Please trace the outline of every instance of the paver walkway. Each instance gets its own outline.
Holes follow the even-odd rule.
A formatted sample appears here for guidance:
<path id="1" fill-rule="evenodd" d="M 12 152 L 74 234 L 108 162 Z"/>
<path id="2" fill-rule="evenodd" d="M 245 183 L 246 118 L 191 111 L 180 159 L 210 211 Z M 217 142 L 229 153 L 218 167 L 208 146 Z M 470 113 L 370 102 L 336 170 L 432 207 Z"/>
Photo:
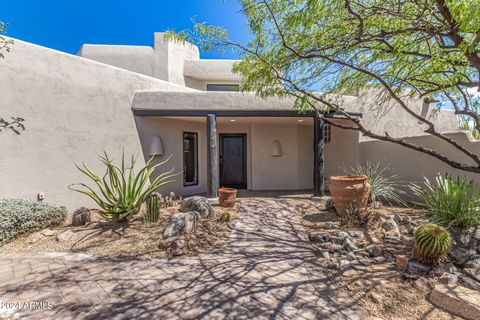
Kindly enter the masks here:
<path id="1" fill-rule="evenodd" d="M 292 199 L 251 198 L 242 200 L 241 213 L 235 229 L 229 241 L 221 248 L 210 254 L 187 260 L 122 260 L 73 254 L 2 254 L 0 262 L 0 300 L 18 302 L 17 308 L 0 307 L 0 316 L 8 311 L 16 311 L 12 316 L 31 319 L 250 319 L 365 319 L 364 315 L 353 303 L 342 297 L 339 291 L 331 288 L 324 274 L 315 265 L 315 258 L 298 218 L 293 212 Z M 38 305 L 23 306 L 24 301 L 44 302 L 44 306 Z M 50 310 L 47 302 L 53 302 Z"/>

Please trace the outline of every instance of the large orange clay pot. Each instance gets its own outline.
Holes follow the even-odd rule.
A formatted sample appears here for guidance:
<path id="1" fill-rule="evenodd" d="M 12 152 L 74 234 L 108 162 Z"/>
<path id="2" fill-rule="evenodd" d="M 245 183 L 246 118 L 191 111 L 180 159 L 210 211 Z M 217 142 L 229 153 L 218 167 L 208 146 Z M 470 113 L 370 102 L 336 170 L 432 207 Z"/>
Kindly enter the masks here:
<path id="1" fill-rule="evenodd" d="M 337 213 L 342 214 L 346 213 L 346 209 L 361 210 L 366 209 L 370 193 L 370 185 L 368 184 L 366 176 L 333 176 L 330 180 L 330 191 L 332 195 L 332 199 Z"/>
<path id="2" fill-rule="evenodd" d="M 234 206 L 236 201 L 237 189 L 231 188 L 225 188 L 223 187 L 218 189 L 219 197 L 219 205 L 223 207 L 232 207 Z"/>

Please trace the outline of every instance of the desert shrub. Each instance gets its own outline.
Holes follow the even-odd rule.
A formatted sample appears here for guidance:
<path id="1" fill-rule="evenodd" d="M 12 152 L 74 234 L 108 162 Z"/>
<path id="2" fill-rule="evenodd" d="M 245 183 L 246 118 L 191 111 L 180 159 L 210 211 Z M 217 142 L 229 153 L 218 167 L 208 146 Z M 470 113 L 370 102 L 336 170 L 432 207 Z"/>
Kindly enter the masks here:
<path id="1" fill-rule="evenodd" d="M 447 254 L 450 249 L 452 242 L 449 232 L 444 228 L 435 224 L 424 224 L 417 228 L 414 233 L 415 244 L 413 251 L 413 257 L 420 262 L 433 265 L 438 264 L 441 259 Z"/>
<path id="2" fill-rule="evenodd" d="M 172 173 L 174 169 L 160 174 L 148 184 L 153 173 L 156 169 L 167 162 L 170 158 L 154 165 L 152 157 L 138 173 L 135 172 L 136 157 L 132 155 L 129 167 L 125 163 L 125 157 L 123 153 L 121 163 L 118 167 L 104 152 L 104 156 L 100 156 L 101 160 L 106 167 L 107 171 L 102 179 L 97 175 L 87 168 L 85 164 L 81 167 L 76 165 L 77 168 L 95 183 L 100 192 L 95 192 L 92 188 L 87 185 L 82 183 L 68 186 L 70 189 L 86 195 L 95 201 L 102 210 L 98 212 L 106 219 L 121 222 L 128 221 L 139 212 L 141 206 L 152 193 L 161 186 L 173 182 L 173 178 L 176 174 Z"/>
<path id="3" fill-rule="evenodd" d="M 2 244 L 29 230 L 37 228 L 44 228 L 58 225 L 66 219 L 67 215 L 67 209 L 64 207 L 58 207 L 50 205 L 46 203 L 19 199 L 0 199 L 0 244 Z"/>
<path id="4" fill-rule="evenodd" d="M 480 223 L 480 215 L 479 206 L 480 202 L 478 192 L 475 191 L 475 187 L 472 180 L 464 180 L 459 177 L 454 179 L 448 174 L 444 175 L 438 174 L 433 182 L 426 178 L 422 185 L 412 184 L 410 189 L 420 198 L 419 205 L 426 207 L 434 222 L 440 224 L 449 228 L 453 227 L 468 228 L 477 223 Z"/>
<path id="5" fill-rule="evenodd" d="M 383 166 L 379 163 L 374 163 L 367 161 L 366 164 L 359 164 L 355 167 L 351 168 L 350 174 L 358 176 L 366 176 L 367 180 L 371 187 L 370 197 L 369 202 L 373 207 L 377 201 L 383 201 L 389 203 L 396 203 L 403 204 L 401 196 L 406 193 L 398 187 L 401 183 L 399 180 L 399 176 L 395 174 L 388 174 L 387 171 L 389 167 L 387 166 Z"/>
<path id="6" fill-rule="evenodd" d="M 168 196 L 164 197 L 161 195 L 159 195 L 160 199 L 160 206 L 163 208 L 167 208 L 174 207 L 178 205 L 179 205 L 182 200 L 182 196 L 178 197 L 174 192 L 170 192 L 170 193 Z"/>
<path id="7" fill-rule="evenodd" d="M 351 207 L 346 209 L 345 213 L 341 215 L 340 220 L 340 225 L 343 227 L 349 228 L 361 226 L 367 223 L 370 215 L 370 211 L 368 208 L 363 210 L 356 208 Z"/>

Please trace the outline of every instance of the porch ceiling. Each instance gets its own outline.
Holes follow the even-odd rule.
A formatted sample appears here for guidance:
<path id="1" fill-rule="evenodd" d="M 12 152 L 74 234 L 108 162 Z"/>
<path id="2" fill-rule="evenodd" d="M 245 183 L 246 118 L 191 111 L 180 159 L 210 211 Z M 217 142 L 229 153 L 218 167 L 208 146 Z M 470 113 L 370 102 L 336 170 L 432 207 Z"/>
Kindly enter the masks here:
<path id="1" fill-rule="evenodd" d="M 236 125 L 257 124 L 280 125 L 300 125 L 313 126 L 313 118 L 297 117 L 217 117 L 217 124 L 222 125 Z M 165 117 L 165 118 L 198 123 L 206 123 L 206 117 L 174 117 Z"/>

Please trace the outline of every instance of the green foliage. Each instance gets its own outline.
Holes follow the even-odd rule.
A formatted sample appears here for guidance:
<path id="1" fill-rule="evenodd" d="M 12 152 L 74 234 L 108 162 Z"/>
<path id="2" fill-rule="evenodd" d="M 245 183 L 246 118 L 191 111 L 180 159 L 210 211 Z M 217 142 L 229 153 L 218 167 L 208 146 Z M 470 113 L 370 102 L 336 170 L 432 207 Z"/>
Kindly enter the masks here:
<path id="1" fill-rule="evenodd" d="M 445 226 L 449 228 L 453 227 L 468 228 L 477 223 L 480 223 L 480 213 L 479 209 L 480 201 L 479 195 L 472 180 L 464 180 L 459 177 L 454 179 L 448 174 L 444 175 L 438 174 L 433 183 L 425 178 L 423 185 L 412 184 L 411 189 L 420 199 L 419 204 L 426 207 L 429 212 L 432 216 L 434 222 Z"/>
<path id="2" fill-rule="evenodd" d="M 0 202 L 0 244 L 2 244 L 13 239 L 19 235 L 30 230 L 38 228 L 43 228 L 56 226 L 62 223 L 67 218 L 67 209 L 64 207 L 57 207 L 41 202 L 37 202 L 20 199 L 2 199 Z"/>
<path id="3" fill-rule="evenodd" d="M 422 262 L 430 264 L 434 264 L 438 262 L 438 259 L 445 255 L 450 249 L 452 242 L 449 232 L 444 228 L 435 224 L 424 224 L 417 228 L 414 233 L 415 244 L 414 253 L 414 258 Z"/>
<path id="4" fill-rule="evenodd" d="M 373 163 L 367 160 L 366 164 L 359 164 L 350 170 L 349 174 L 361 176 L 367 176 L 367 180 L 371 187 L 370 200 L 371 205 L 374 206 L 377 201 L 384 201 L 390 204 L 395 203 L 403 204 L 404 203 L 401 197 L 405 192 L 398 187 L 400 183 L 398 174 L 387 174 L 389 167 L 387 166 L 382 167 L 380 163 Z"/>
<path id="5" fill-rule="evenodd" d="M 182 197 L 177 197 L 174 192 L 170 192 L 170 193 L 168 196 L 164 197 L 161 195 L 159 195 L 160 200 L 160 204 L 162 208 L 166 208 L 173 207 L 177 206 L 182 200 Z"/>
<path id="6" fill-rule="evenodd" d="M 11 46 L 14 42 L 13 40 L 4 38 L 0 35 L 0 58 L 4 58 L 4 56 L 3 52 L 9 52 L 10 50 L 10 44 Z M 0 34 L 4 34 L 6 33 L 6 30 L 8 25 L 5 23 L 0 21 Z"/>
<path id="7" fill-rule="evenodd" d="M 340 225 L 343 227 L 349 228 L 361 226 L 366 224 L 368 221 L 370 215 L 370 211 L 368 209 L 366 210 L 361 210 L 357 208 L 356 208 L 351 207 L 346 209 L 345 213 L 341 215 L 340 220 Z"/>
<path id="8" fill-rule="evenodd" d="M 220 216 L 220 221 L 228 223 L 231 219 L 231 215 L 230 212 L 226 211 Z"/>
<path id="9" fill-rule="evenodd" d="M 140 207 L 153 192 L 163 185 L 173 182 L 173 177 L 177 174 L 173 174 L 174 169 L 160 174 L 148 184 L 149 180 L 156 169 L 167 162 L 170 158 L 154 165 L 152 157 L 136 175 L 134 169 L 136 161 L 136 157 L 132 155 L 129 167 L 126 165 L 124 152 L 122 156 L 121 166 L 115 165 L 105 152 L 104 156 L 100 156 L 102 162 L 108 170 L 102 179 L 83 164 L 83 167 L 76 165 L 78 169 L 94 182 L 100 191 L 100 193 L 96 192 L 90 187 L 84 183 L 76 184 L 69 186 L 70 189 L 86 195 L 92 199 L 104 210 L 99 213 L 106 219 L 117 221 L 128 221 L 139 211 Z"/>
<path id="10" fill-rule="evenodd" d="M 159 194 L 155 193 L 153 193 L 147 198 L 146 203 L 146 212 L 143 218 L 144 218 L 144 222 L 147 223 L 157 222 L 159 218 L 160 212 L 160 198 Z"/>

